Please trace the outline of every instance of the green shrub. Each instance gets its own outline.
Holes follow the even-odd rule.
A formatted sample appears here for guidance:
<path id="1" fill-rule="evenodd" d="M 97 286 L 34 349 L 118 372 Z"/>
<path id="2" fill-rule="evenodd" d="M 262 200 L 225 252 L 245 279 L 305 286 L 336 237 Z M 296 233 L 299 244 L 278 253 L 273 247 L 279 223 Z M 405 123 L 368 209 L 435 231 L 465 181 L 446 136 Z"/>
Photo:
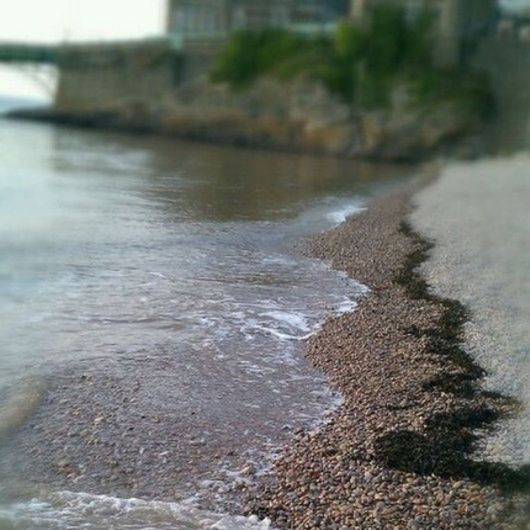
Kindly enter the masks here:
<path id="1" fill-rule="evenodd" d="M 269 72 L 272 68 L 296 55 L 301 46 L 301 38 L 293 33 L 281 30 L 266 30 L 261 32 L 242 31 L 235 34 L 230 40 L 217 62 L 212 73 L 212 80 L 217 81 L 225 81 L 235 88 L 244 88 L 261 76 Z"/>
<path id="2" fill-rule="evenodd" d="M 235 34 L 219 57 L 212 72 L 212 80 L 228 83 L 235 90 L 246 88 L 261 76 L 268 75 L 285 81 L 301 76 L 322 81 L 332 93 L 339 95 L 346 101 L 370 108 L 388 104 L 392 87 L 402 81 L 409 85 L 420 103 L 443 97 L 454 97 L 458 92 L 460 97 L 474 100 L 477 107 L 486 107 L 487 91 L 464 72 L 441 72 L 435 67 L 433 59 L 433 18 L 426 10 L 413 20 L 408 20 L 403 9 L 392 6 L 382 6 L 371 11 L 369 23 L 361 28 L 346 21 L 339 24 L 334 35 L 306 36 L 283 30 L 266 30 L 257 32 L 243 31 Z"/>

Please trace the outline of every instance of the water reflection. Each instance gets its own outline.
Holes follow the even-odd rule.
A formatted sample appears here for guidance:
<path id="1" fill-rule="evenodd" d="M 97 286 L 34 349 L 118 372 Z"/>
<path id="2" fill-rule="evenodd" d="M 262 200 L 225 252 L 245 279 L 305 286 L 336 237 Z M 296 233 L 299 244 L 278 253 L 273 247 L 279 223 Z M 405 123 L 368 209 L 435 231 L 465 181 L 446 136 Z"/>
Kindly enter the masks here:
<path id="1" fill-rule="evenodd" d="M 324 197 L 351 195 L 354 190 L 360 194 L 370 194 L 376 184 L 378 188 L 386 184 L 397 185 L 399 180 L 410 174 L 413 168 L 403 165 L 379 164 L 335 158 L 236 148 L 158 138 L 83 133 L 84 156 L 73 159 L 62 156 L 55 160 L 57 170 L 67 172 L 100 172 L 101 164 L 108 165 L 116 179 L 138 173 L 144 178 L 146 173 L 143 168 L 148 167 L 149 183 L 142 182 L 142 191 L 152 200 L 156 200 L 167 207 L 174 220 L 193 219 L 223 221 L 281 219 L 297 217 L 309 203 Z M 70 153 L 80 139 L 60 129 L 54 135 L 55 149 L 59 154 Z M 115 152 L 120 152 L 120 161 L 114 159 Z"/>

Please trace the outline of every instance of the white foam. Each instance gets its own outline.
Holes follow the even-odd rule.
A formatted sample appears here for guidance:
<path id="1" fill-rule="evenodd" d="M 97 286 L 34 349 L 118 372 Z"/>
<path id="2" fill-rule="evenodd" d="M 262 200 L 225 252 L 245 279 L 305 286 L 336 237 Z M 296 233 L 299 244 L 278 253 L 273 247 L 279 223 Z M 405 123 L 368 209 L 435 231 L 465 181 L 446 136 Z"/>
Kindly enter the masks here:
<path id="1" fill-rule="evenodd" d="M 351 216 L 359 213 L 365 210 L 365 209 L 357 203 L 355 204 L 350 204 L 343 207 L 327 214 L 327 219 L 333 222 L 334 224 L 339 225 L 343 223 Z"/>
<path id="2" fill-rule="evenodd" d="M 278 339 L 288 341 L 297 341 L 302 340 L 303 336 L 296 335 L 283 332 L 279 330 L 274 327 L 270 327 L 261 325 L 255 325 L 253 331 L 255 330 L 262 331 L 275 337 Z"/>
<path id="3" fill-rule="evenodd" d="M 107 496 L 99 496 L 82 493 L 61 492 L 49 494 L 45 499 L 37 499 L 0 508 L 0 521 L 11 524 L 16 528 L 23 528 L 29 530 L 71 530 L 81 528 L 85 530 L 99 530 L 106 528 L 136 530 L 268 530 L 272 528 L 270 520 L 260 520 L 255 516 L 247 517 L 213 513 L 201 510 L 196 507 L 193 500 L 173 503 L 132 499 L 123 499 Z"/>
<path id="4" fill-rule="evenodd" d="M 335 309 L 335 314 L 341 315 L 353 312 L 357 308 L 358 304 L 354 301 L 350 299 L 346 299 L 338 305 Z"/>
<path id="5" fill-rule="evenodd" d="M 303 314 L 294 312 L 280 311 L 270 311 L 260 314 L 260 316 L 269 317 L 281 323 L 287 324 L 288 327 L 296 329 L 305 332 L 309 331 L 311 327 L 307 319 Z"/>

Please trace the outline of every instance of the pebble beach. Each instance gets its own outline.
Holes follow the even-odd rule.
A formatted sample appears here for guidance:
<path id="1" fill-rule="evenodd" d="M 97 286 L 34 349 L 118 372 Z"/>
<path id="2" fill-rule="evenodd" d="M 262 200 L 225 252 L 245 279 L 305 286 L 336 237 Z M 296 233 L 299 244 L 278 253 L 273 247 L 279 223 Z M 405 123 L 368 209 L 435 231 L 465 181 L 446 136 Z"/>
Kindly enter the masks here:
<path id="1" fill-rule="evenodd" d="M 321 261 L 340 273 L 345 286 L 357 281 L 355 311 L 335 313 L 313 332 L 300 339 L 306 357 L 299 374 L 318 374 L 324 398 L 334 403 L 316 424 L 301 421 L 300 408 L 277 406 L 284 424 L 272 445 L 264 430 L 266 414 L 276 404 L 274 391 L 251 383 L 229 402 L 229 383 L 219 391 L 223 399 L 205 398 L 205 387 L 195 388 L 187 375 L 178 388 L 176 376 L 187 366 L 170 348 L 107 365 L 106 370 L 90 371 L 86 362 L 54 375 L 34 413 L 20 419 L 17 432 L 0 451 L 0 484 L 21 473 L 37 485 L 54 484 L 54 490 L 29 511 L 34 530 L 59 529 L 66 515 L 80 525 L 79 512 L 93 521 L 83 528 L 99 530 L 112 514 L 118 528 L 144 529 L 156 517 L 160 528 L 249 530 L 482 529 L 530 530 L 530 481 L 528 421 L 528 371 L 526 282 L 526 198 L 530 193 L 523 177 L 527 161 L 523 156 L 509 161 L 481 162 L 424 169 L 418 179 L 371 200 L 335 228 L 303 240 L 295 250 L 326 270 Z M 245 423 L 239 407 L 253 399 L 262 407 Z M 275 361 L 276 372 L 268 371 L 267 381 L 279 382 L 287 365 Z M 489 213 L 499 204 L 494 232 L 488 224 Z M 196 391 L 194 407 L 181 398 Z M 219 373 L 219 369 L 200 369 L 201 376 Z M 504 172 L 504 188 L 497 185 L 498 172 Z M 34 392 L 42 388 L 34 382 L 29 388 Z M 0 529 L 5 515 L 0 504 Z M 300 423 L 288 419 L 298 412 Z M 254 453 L 242 452 L 241 447 L 253 448 Z"/>
<path id="2" fill-rule="evenodd" d="M 307 354 L 312 363 L 326 374 L 333 389 L 345 396 L 343 406 L 321 432 L 301 433 L 275 464 L 274 471 L 247 492 L 247 512 L 269 517 L 278 528 L 309 529 L 452 529 L 527 528 L 529 472 L 527 465 L 511 466 L 499 459 L 485 459 L 476 453 L 505 417 L 520 422 L 521 403 L 508 395 L 483 387 L 488 374 L 467 350 L 466 331 L 472 312 L 447 292 L 434 292 L 419 269 L 428 261 L 435 245 L 417 232 L 418 221 L 413 225 L 410 217 L 417 194 L 410 192 L 371 202 L 366 210 L 332 231 L 306 241 L 303 252 L 326 262 L 366 285 L 370 290 L 355 312 L 328 321 L 320 333 L 307 341 Z"/>

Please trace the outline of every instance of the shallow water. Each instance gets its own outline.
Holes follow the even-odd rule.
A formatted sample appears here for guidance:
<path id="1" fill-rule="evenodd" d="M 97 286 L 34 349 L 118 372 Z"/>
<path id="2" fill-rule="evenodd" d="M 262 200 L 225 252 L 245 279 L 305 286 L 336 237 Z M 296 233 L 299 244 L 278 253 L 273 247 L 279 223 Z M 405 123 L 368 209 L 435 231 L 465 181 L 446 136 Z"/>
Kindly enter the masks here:
<path id="1" fill-rule="evenodd" d="M 363 287 L 328 269 L 325 264 L 303 259 L 290 250 L 301 237 L 334 226 L 361 207 L 365 198 L 400 183 L 405 170 L 320 158 L 238 150 L 175 141 L 87 132 L 0 120 L 0 395 L 2 399 L 0 434 L 12 440 L 12 432 L 30 416 L 51 383 L 61 378 L 61 384 L 78 371 L 96 382 L 114 375 L 139 374 L 147 389 L 142 403 L 168 413 L 193 409 L 201 420 L 191 428 L 190 440 L 203 435 L 217 447 L 230 443 L 259 466 L 267 465 L 267 451 L 287 440 L 290 429 L 314 427 L 338 402 L 321 377 L 306 365 L 301 352 L 301 339 L 314 332 L 327 315 L 353 310 Z M 200 485 L 207 482 L 216 464 L 208 462 L 195 474 L 167 476 L 168 485 L 178 478 L 178 503 L 137 501 L 100 496 L 117 492 L 109 488 L 90 492 L 99 494 L 57 492 L 54 483 L 35 485 L 30 473 L 17 477 L 17 455 L 4 456 L 0 528 L 100 528 L 103 520 L 112 520 L 112 528 L 266 528 L 267 522 L 233 519 L 198 510 L 189 499 L 196 499 Z M 147 498 L 169 498 L 167 485 L 162 481 L 137 490 Z M 44 416 L 56 427 L 54 407 L 48 403 Z"/>

